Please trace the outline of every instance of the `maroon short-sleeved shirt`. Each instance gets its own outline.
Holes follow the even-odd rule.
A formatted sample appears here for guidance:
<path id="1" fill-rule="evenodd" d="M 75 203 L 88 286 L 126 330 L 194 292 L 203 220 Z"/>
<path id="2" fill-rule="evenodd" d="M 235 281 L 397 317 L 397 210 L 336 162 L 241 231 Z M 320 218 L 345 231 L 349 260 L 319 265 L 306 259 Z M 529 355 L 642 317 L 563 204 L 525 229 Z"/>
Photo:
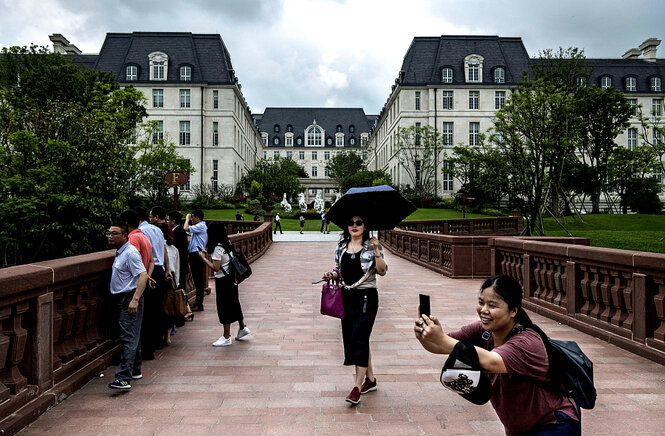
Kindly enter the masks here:
<path id="1" fill-rule="evenodd" d="M 490 401 L 503 424 L 507 435 L 516 435 L 543 425 L 556 422 L 554 411 L 561 411 L 575 420 L 580 420 L 574 400 L 548 391 L 528 380 L 514 375 L 519 374 L 543 381 L 551 381 L 548 377 L 549 362 L 544 344 L 538 333 L 528 328 L 514 335 L 504 344 L 495 348 L 492 337 L 487 343 L 485 348 L 500 354 L 508 372 L 504 374 L 488 374 L 493 387 L 493 393 Z M 483 331 L 480 320 L 449 334 L 452 338 L 478 343 Z"/>

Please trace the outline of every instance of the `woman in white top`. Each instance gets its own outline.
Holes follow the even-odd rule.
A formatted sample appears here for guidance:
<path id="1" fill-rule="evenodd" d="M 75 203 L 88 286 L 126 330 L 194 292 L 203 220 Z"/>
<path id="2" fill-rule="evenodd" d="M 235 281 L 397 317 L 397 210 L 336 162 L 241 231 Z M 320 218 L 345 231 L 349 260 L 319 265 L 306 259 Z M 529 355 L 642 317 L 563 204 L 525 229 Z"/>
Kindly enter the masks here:
<path id="1" fill-rule="evenodd" d="M 232 340 L 230 336 L 230 324 L 237 321 L 239 325 L 239 330 L 235 339 L 239 340 L 251 333 L 245 324 L 238 293 L 238 285 L 235 279 L 233 270 L 230 265 L 230 257 L 229 253 L 233 250 L 233 246 L 229 240 L 224 224 L 217 222 L 211 222 L 207 228 L 208 237 L 207 254 L 204 250 L 199 253 L 204 262 L 213 269 L 215 280 L 216 302 L 218 317 L 224 329 L 223 335 L 211 345 L 216 346 L 228 346 L 232 344 Z M 212 259 L 207 259 L 209 254 Z"/>

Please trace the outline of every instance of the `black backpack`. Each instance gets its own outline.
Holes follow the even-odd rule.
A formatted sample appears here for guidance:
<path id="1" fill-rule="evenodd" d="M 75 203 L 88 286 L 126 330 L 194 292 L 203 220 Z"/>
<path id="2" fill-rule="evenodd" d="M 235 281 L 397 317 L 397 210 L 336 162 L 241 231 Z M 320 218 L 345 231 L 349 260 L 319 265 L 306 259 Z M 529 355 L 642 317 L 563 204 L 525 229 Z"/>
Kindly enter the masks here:
<path id="1" fill-rule="evenodd" d="M 548 383 L 533 379 L 523 375 L 521 377 L 529 378 L 534 383 L 547 390 L 566 397 L 572 397 L 581 408 L 588 409 L 594 408 L 597 395 L 593 380 L 593 365 L 590 359 L 585 355 L 576 342 L 572 341 L 562 341 L 549 338 L 536 324 L 529 327 L 538 333 L 542 339 L 548 355 L 549 363 L 549 376 L 553 382 Z M 513 330 L 509 336 L 524 330 L 522 325 Z M 485 340 L 490 339 L 488 334 Z"/>
<path id="2" fill-rule="evenodd" d="M 233 272 L 236 283 L 240 283 L 252 274 L 252 270 L 243 253 L 233 249 L 230 255 L 230 268 Z"/>

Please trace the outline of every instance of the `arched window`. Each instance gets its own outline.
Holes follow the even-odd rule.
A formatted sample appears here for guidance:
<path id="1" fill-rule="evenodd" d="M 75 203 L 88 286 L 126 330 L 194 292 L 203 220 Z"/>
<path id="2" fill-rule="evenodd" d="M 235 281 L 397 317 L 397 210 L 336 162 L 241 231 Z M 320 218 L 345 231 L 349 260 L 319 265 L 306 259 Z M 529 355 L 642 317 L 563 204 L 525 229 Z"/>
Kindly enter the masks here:
<path id="1" fill-rule="evenodd" d="M 280 140 L 278 136 L 275 136 L 273 140 L 273 144 L 276 145 L 280 145 Z"/>
<path id="2" fill-rule="evenodd" d="M 502 67 L 496 67 L 494 71 L 494 82 L 497 83 L 505 83 L 505 69 Z"/>
<path id="3" fill-rule="evenodd" d="M 274 131 L 275 133 L 279 133 L 280 131 L 280 126 L 277 124 L 275 124 L 274 127 Z"/>
<path id="4" fill-rule="evenodd" d="M 153 52 L 148 55 L 149 59 L 150 67 L 150 80 L 167 80 L 168 62 L 168 57 L 165 53 L 159 52 Z"/>
<path id="5" fill-rule="evenodd" d="M 317 126 L 313 126 L 308 129 L 307 134 L 307 146 L 322 146 L 322 133 L 321 129 Z"/>
<path id="6" fill-rule="evenodd" d="M 343 131 L 343 129 L 341 125 L 337 125 L 336 128 L 336 132 L 338 133 Z"/>
<path id="7" fill-rule="evenodd" d="M 354 133 L 355 131 L 355 126 L 353 125 L 349 125 L 349 131 L 350 133 Z"/>
<path id="8" fill-rule="evenodd" d="M 483 66 L 484 58 L 481 56 L 476 54 L 472 54 L 465 57 L 464 66 L 465 66 L 466 82 L 478 83 L 482 83 L 483 71 Z"/>
<path id="9" fill-rule="evenodd" d="M 288 124 L 286 128 L 286 131 L 289 132 L 293 132 L 293 126 L 289 124 Z"/>
<path id="10" fill-rule="evenodd" d="M 607 76 L 602 76 L 600 79 L 601 88 L 604 89 L 606 89 L 612 87 L 612 80 L 611 76 L 609 76 L 605 75 Z"/>

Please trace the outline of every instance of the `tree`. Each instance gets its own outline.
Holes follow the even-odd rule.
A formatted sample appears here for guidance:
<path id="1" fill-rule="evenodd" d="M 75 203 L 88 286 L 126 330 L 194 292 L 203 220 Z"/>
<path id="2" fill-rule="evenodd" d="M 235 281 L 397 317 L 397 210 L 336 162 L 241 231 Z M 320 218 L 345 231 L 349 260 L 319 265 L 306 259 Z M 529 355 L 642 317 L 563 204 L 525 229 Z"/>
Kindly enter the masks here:
<path id="1" fill-rule="evenodd" d="M 425 126 L 412 126 L 399 129 L 395 139 L 395 153 L 398 158 L 401 167 L 406 173 L 415 189 L 421 192 L 423 196 L 429 197 L 435 194 L 436 188 L 436 153 L 438 144 L 443 144 L 442 136 L 433 126 L 427 125 Z"/>
<path id="2" fill-rule="evenodd" d="M 538 79 L 532 82 L 523 82 L 517 91 L 512 94 L 503 109 L 497 112 L 495 122 L 495 134 L 490 137 L 493 146 L 502 156 L 510 170 L 509 183 L 510 195 L 520 200 L 528 218 L 525 229 L 528 234 L 532 234 L 538 222 L 540 234 L 544 234 L 542 223 L 542 214 L 550 187 L 560 183 L 563 166 L 566 158 L 575 158 L 573 154 L 574 148 L 570 133 L 570 120 L 574 115 L 573 96 L 542 79 Z"/>
<path id="3" fill-rule="evenodd" d="M 0 172 L 3 176 L 0 180 L 0 234 L 1 264 L 5 266 L 95 251 L 106 246 L 104 235 L 107 226 L 125 205 L 129 194 L 127 181 L 130 177 L 134 150 L 126 145 L 136 126 L 146 114 L 142 93 L 133 88 L 120 89 L 111 74 L 76 68 L 66 57 L 34 47 L 4 49 L 0 61 Z"/>
<path id="4" fill-rule="evenodd" d="M 608 188 L 617 193 L 620 200 L 622 213 L 627 214 L 629 205 L 636 204 L 634 196 L 644 188 L 648 190 L 653 183 L 643 181 L 650 178 L 650 174 L 654 173 L 654 167 L 657 166 L 652 149 L 643 145 L 635 150 L 629 150 L 628 148 L 620 147 L 611 155 L 608 161 Z M 640 194 L 636 196 L 642 199 L 649 196 Z"/>
<path id="5" fill-rule="evenodd" d="M 276 158 L 273 162 L 263 159 L 258 162 L 257 165 L 241 178 L 238 185 L 245 193 L 249 193 L 253 180 L 262 185 L 262 195 L 266 198 L 272 197 L 276 199 L 282 196 L 283 192 L 287 194 L 287 198 L 292 198 L 303 190 L 298 178 L 308 177 L 304 169 L 291 159 L 281 158 Z"/>
<path id="6" fill-rule="evenodd" d="M 608 193 L 608 187 L 606 183 L 608 172 L 608 163 L 613 153 L 619 148 L 615 142 L 616 136 L 627 128 L 633 110 L 623 93 L 613 88 L 601 89 L 594 86 L 579 89 L 575 99 L 575 109 L 582 124 L 582 134 L 578 143 L 578 150 L 583 162 L 593 169 L 592 213 L 599 213 L 601 192 Z"/>
<path id="7" fill-rule="evenodd" d="M 373 171 L 361 171 L 344 178 L 340 184 L 340 190 L 344 192 L 353 187 L 369 187 L 387 184 L 388 185 L 392 185 L 391 176 L 382 170 L 375 170 Z"/>
<path id="8" fill-rule="evenodd" d="M 535 80 L 541 79 L 555 87 L 571 94 L 576 94 L 579 90 L 584 89 L 592 71 L 592 68 L 586 60 L 583 50 L 573 47 L 564 49 L 560 46 L 558 50 L 546 49 L 539 53 L 538 59 L 533 64 L 531 68 Z"/>
<path id="9" fill-rule="evenodd" d="M 329 177 L 337 181 L 338 185 L 346 177 L 367 169 L 365 164 L 360 154 L 352 150 L 347 151 L 343 151 L 336 154 L 328 161 L 327 165 Z"/>

